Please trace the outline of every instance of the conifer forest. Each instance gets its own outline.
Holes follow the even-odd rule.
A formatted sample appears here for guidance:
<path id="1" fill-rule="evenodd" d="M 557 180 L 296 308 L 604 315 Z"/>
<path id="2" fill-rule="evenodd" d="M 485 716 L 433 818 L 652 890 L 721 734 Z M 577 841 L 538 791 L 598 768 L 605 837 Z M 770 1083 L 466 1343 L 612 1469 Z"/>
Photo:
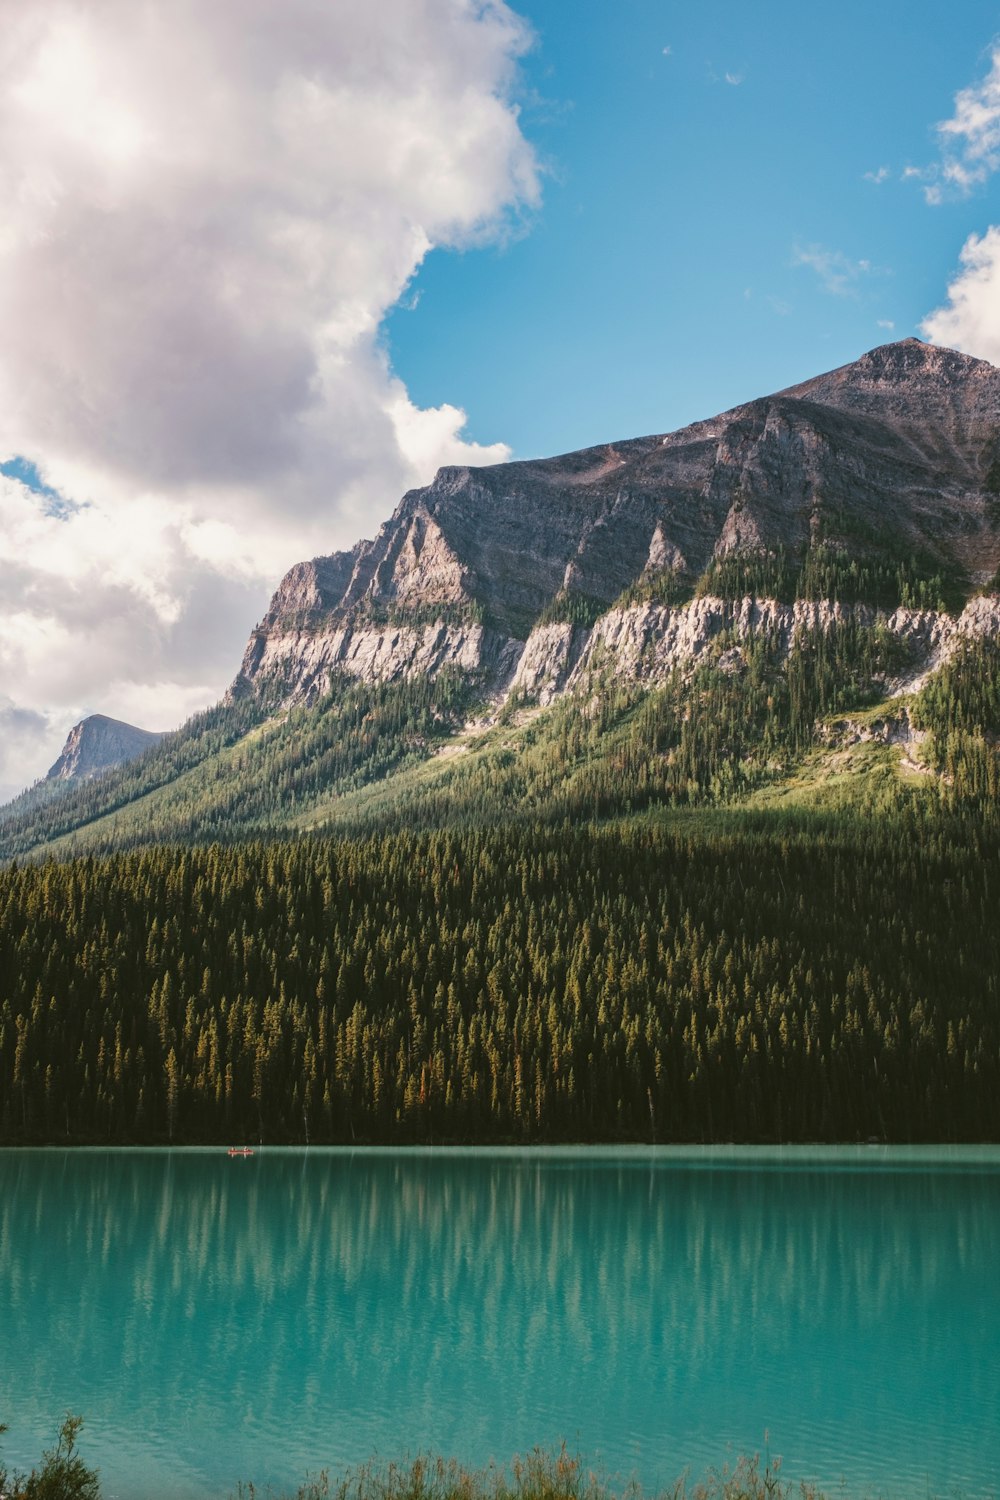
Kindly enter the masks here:
<path id="1" fill-rule="evenodd" d="M 765 635 L 744 648 L 744 670 L 726 671 L 720 657 L 645 694 L 609 684 L 601 700 L 565 700 L 540 718 L 498 726 L 474 755 L 434 756 L 467 709 L 468 688 L 448 679 L 391 687 L 343 686 L 256 739 L 217 711 L 130 767 L 6 819 L 7 863 L 0 873 L 0 1135 L 5 1142 L 408 1142 L 953 1140 L 1000 1139 L 1000 810 L 996 737 L 1000 727 L 1000 654 L 991 642 L 969 643 L 906 706 L 922 736 L 922 775 L 901 775 L 896 747 L 867 741 L 851 776 L 833 774 L 813 725 L 876 712 L 873 674 L 899 646 L 873 630 L 846 629 L 800 640 L 783 660 Z M 139 777 L 167 794 L 135 799 L 120 822 L 95 820 L 90 847 L 57 841 L 71 799 L 110 802 Z M 224 782 L 202 752 L 230 735 L 235 759 Z M 25 858 L 29 830 L 50 818 L 53 847 Z M 162 768 L 180 755 L 188 774 L 170 782 Z"/>

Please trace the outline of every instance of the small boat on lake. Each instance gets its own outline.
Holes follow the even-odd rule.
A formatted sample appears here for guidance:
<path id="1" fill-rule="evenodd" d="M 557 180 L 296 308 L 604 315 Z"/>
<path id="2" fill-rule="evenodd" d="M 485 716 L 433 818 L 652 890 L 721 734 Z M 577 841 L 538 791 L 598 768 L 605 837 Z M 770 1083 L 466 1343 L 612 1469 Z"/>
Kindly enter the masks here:
<path id="1" fill-rule="evenodd" d="M 242 1158 L 254 1156 L 254 1148 L 247 1146 L 230 1146 L 227 1153 L 230 1158 L 238 1157 Z"/>

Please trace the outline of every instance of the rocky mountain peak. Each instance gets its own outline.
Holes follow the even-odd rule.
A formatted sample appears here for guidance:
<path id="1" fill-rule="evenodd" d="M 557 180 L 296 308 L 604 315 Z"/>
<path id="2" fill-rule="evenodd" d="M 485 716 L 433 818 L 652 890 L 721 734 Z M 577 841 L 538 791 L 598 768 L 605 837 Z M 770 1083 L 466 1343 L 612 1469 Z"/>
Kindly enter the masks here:
<path id="1" fill-rule="evenodd" d="M 951 349 L 908 338 L 870 350 L 855 361 L 783 391 L 782 396 L 819 402 L 846 410 L 866 413 L 891 422 L 924 423 L 959 418 L 979 422 L 1000 421 L 1000 370 L 988 362 Z"/>
<path id="2" fill-rule="evenodd" d="M 231 694 L 257 693 L 268 681 L 293 699 L 313 698 L 339 673 L 379 680 L 454 667 L 476 671 L 495 684 L 506 682 L 536 628 L 594 620 L 658 576 L 672 572 L 691 590 L 707 571 L 740 553 L 781 554 L 798 567 L 816 544 L 890 575 L 901 565 L 950 581 L 954 597 L 990 582 L 1000 566 L 1000 369 L 952 350 L 907 339 L 873 349 L 849 364 L 674 432 L 620 441 L 546 459 L 440 470 L 430 485 L 408 493 L 374 539 L 338 554 L 298 565 L 287 574 L 250 642 Z"/>
<path id="3" fill-rule="evenodd" d="M 95 714 L 84 719 L 71 729 L 61 754 L 47 774 L 46 780 L 83 780 L 93 778 L 114 767 L 133 759 L 162 737 L 159 733 L 147 731 L 100 714 Z"/>

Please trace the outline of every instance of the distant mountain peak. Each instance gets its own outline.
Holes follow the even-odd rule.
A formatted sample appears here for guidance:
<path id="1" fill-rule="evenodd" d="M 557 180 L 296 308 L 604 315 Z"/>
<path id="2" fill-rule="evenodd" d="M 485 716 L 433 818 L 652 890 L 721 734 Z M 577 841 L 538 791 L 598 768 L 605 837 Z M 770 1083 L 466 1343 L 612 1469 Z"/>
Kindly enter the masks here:
<path id="1" fill-rule="evenodd" d="M 49 770 L 46 780 L 83 780 L 93 778 L 112 768 L 133 759 L 162 737 L 159 733 L 144 730 L 101 714 L 95 714 L 85 718 L 71 729 L 60 757 Z"/>

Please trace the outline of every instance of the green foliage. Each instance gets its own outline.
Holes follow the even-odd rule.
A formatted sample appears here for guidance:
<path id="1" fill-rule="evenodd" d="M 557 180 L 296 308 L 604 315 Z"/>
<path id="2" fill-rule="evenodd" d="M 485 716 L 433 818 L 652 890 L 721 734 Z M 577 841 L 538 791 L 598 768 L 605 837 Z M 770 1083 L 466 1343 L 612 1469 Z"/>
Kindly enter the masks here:
<path id="1" fill-rule="evenodd" d="M 903 667 L 897 638 L 849 618 L 829 631 L 800 631 L 787 652 L 778 634 L 720 635 L 697 667 L 651 693 L 614 681 L 523 726 L 495 730 L 480 751 L 428 766 L 430 749 L 468 709 L 468 683 L 457 677 L 373 689 L 344 684 L 319 707 L 267 724 L 163 790 L 142 824 L 142 803 L 108 827 L 108 846 L 151 843 L 165 827 L 187 840 L 216 825 L 229 841 L 204 848 L 157 847 L 0 870 L 0 1139 L 10 1141 L 647 1139 L 998 1138 L 1000 1085 L 1000 783 L 1000 644 L 971 641 L 930 681 L 911 709 L 942 779 L 927 786 L 904 786 L 886 765 L 867 802 L 831 802 L 825 811 L 755 810 L 749 796 L 784 781 L 812 748 L 816 718 L 873 702 L 880 677 Z M 341 840 L 272 841 L 289 809 L 337 819 Z"/>
<path id="2" fill-rule="evenodd" d="M 870 707 L 914 665 L 908 647 L 877 615 L 871 625 L 850 612 L 827 628 L 800 629 L 790 644 L 783 632 L 765 627 L 720 633 L 697 660 L 650 689 L 602 672 L 594 659 L 588 692 L 556 702 L 532 727 L 520 728 L 513 703 L 493 733 L 470 745 L 474 752 L 433 760 L 474 709 L 477 687 L 458 671 L 379 686 L 341 678 L 320 702 L 263 720 L 260 706 L 237 704 L 216 711 L 134 763 L 66 793 L 50 806 L 12 807 L 0 827 L 0 857 L 18 857 L 46 844 L 62 854 L 124 850 L 158 842 L 231 841 L 327 827 L 360 834 L 377 828 L 465 826 L 507 820 L 580 821 L 633 814 L 647 808 L 733 802 L 788 778 L 813 750 L 818 719 Z M 956 784 L 991 796 L 994 753 L 985 721 L 978 737 L 963 725 L 963 755 L 981 768 Z M 928 695 L 955 693 L 958 679 L 950 673 Z"/>
<path id="3" fill-rule="evenodd" d="M 957 571 L 926 555 L 901 556 L 895 551 L 855 552 L 835 543 L 815 543 L 798 561 L 783 548 L 732 553 L 712 561 L 696 585 L 697 596 L 718 596 L 726 599 L 771 598 L 791 604 L 795 599 L 826 600 L 848 604 L 862 603 L 890 611 L 900 606 L 948 612 L 960 611 L 968 593 L 967 580 Z"/>
<path id="4" fill-rule="evenodd" d="M 27 1473 L 10 1473 L 0 1465 L 0 1494 L 8 1500 L 100 1500 L 99 1472 L 86 1466 L 77 1450 L 76 1440 L 83 1423 L 83 1418 L 68 1414 L 63 1422 L 55 1447 L 43 1453 L 41 1465 Z M 0 1426 L 0 1435 L 7 1430 L 5 1426 Z"/>
<path id="5" fill-rule="evenodd" d="M 912 717 L 917 727 L 931 732 L 926 758 L 944 778 L 943 795 L 950 800 L 981 802 L 991 806 L 1000 801 L 1000 761 L 996 747 L 1000 733 L 1000 643 L 990 638 L 965 642 L 952 658 L 929 680 L 913 706 Z"/>
<path id="6" fill-rule="evenodd" d="M 531 729 L 513 737 L 497 738 L 477 754 L 449 760 L 447 778 L 387 786 L 382 803 L 373 798 L 330 809 L 331 826 L 359 833 L 370 827 L 454 826 L 505 819 L 558 822 L 608 818 L 649 808 L 729 802 L 788 775 L 812 746 L 818 717 L 871 705 L 882 696 L 881 679 L 902 673 L 909 663 L 907 647 L 882 624 L 867 628 L 849 619 L 827 630 L 799 631 L 789 651 L 780 633 L 759 629 L 742 639 L 722 632 L 693 669 L 675 671 L 665 683 L 650 690 L 612 678 L 600 683 L 596 699 L 583 696 L 558 702 Z"/>
<path id="7" fill-rule="evenodd" d="M 966 594 L 961 581 L 949 576 L 930 560 L 858 557 L 839 547 L 820 544 L 809 549 L 797 582 L 797 597 L 815 600 L 828 599 L 846 604 L 867 603 L 890 611 L 898 606 L 943 611 L 961 608 Z"/>
<path id="8" fill-rule="evenodd" d="M 772 550 L 761 550 L 734 552 L 713 560 L 697 582 L 696 593 L 697 597 L 714 596 L 726 599 L 759 598 L 770 598 L 790 603 L 795 599 L 798 569 L 783 547 Z"/>
<path id="9" fill-rule="evenodd" d="M 674 608 L 683 607 L 694 595 L 694 582 L 680 569 L 662 568 L 645 573 L 625 590 L 614 603 L 616 607 L 624 608 L 640 606 L 648 603 Z"/>
<path id="10" fill-rule="evenodd" d="M 609 606 L 605 602 L 583 593 L 572 590 L 560 590 L 543 610 L 535 622 L 536 627 L 552 624 L 567 623 L 589 630 Z"/>
<path id="11" fill-rule="evenodd" d="M 15 855 L 91 821 L 138 802 L 207 763 L 248 734 L 265 716 L 268 706 L 253 699 L 231 704 L 225 703 L 195 716 L 178 731 L 165 736 L 155 745 L 134 760 L 101 777 L 72 786 L 54 800 L 38 803 L 29 793 L 0 810 L 0 857 Z"/>
<path id="12" fill-rule="evenodd" d="M 641 820 L 604 827 L 505 822 L 491 828 L 138 853 L 0 872 L 0 1137 L 5 1141 L 384 1141 L 623 1140 L 998 1139 L 1000 1083 L 1000 844 L 997 815 L 949 813 L 918 799 L 881 818 L 749 812 L 716 826 Z"/>

